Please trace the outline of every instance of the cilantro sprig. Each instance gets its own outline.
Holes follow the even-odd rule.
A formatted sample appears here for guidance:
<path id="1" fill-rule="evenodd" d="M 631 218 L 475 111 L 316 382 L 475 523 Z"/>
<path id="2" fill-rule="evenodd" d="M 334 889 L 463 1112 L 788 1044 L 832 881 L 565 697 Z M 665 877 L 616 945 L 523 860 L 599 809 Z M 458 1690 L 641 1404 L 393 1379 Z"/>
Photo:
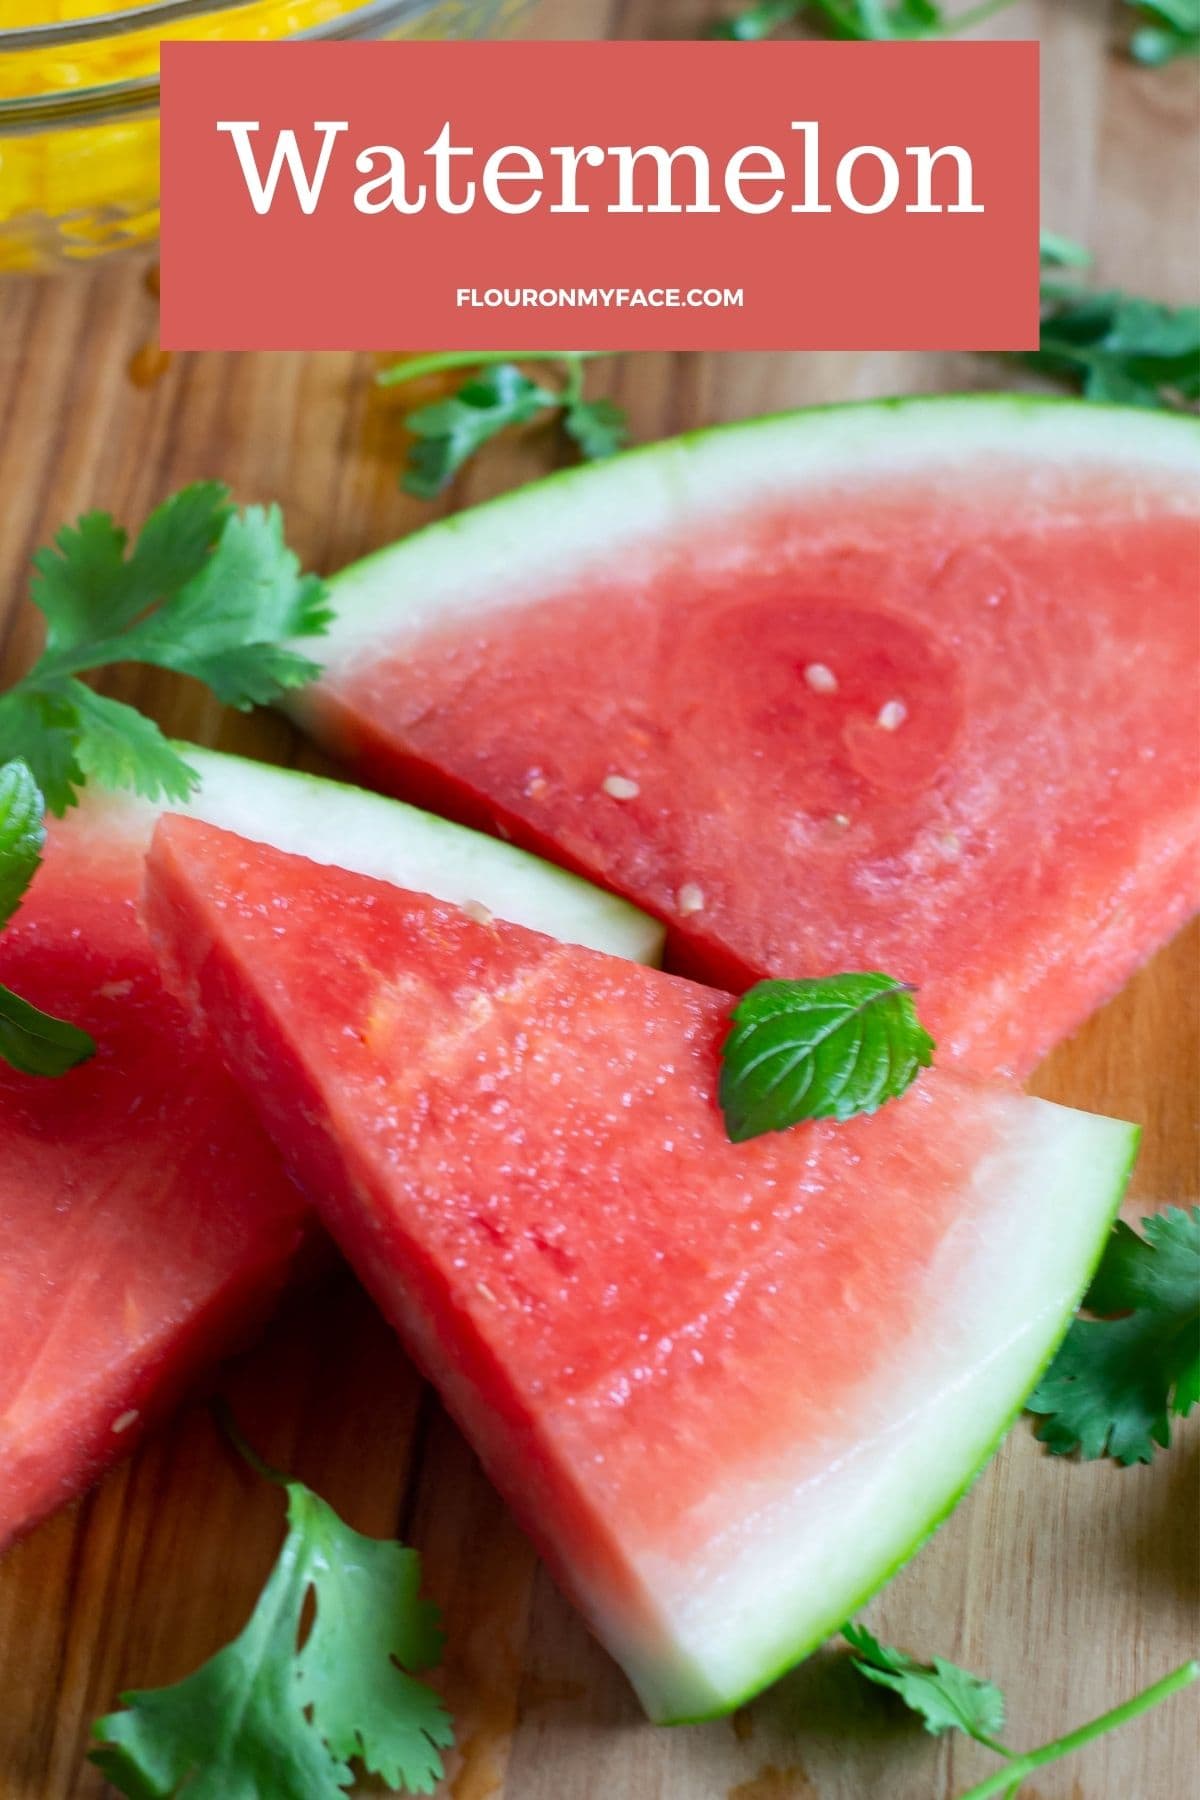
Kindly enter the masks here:
<path id="1" fill-rule="evenodd" d="M 745 42 L 765 40 L 783 25 L 802 21 L 832 38 L 859 41 L 893 41 L 951 37 L 981 24 L 1010 5 L 1015 0 L 985 0 L 955 15 L 933 0 L 752 0 L 731 16 L 713 26 L 711 36 Z M 1128 43 L 1131 57 L 1147 66 L 1159 66 L 1179 57 L 1200 54 L 1200 0 L 1129 0 L 1136 22 Z"/>
<path id="2" fill-rule="evenodd" d="M 0 767 L 0 929 L 7 924 L 18 908 L 40 864 L 45 837 L 43 798 L 28 765 L 18 758 Z M 64 1074 L 94 1054 L 96 1045 L 86 1032 L 35 1007 L 6 986 L 0 985 L 0 1058 L 22 1073 L 55 1078 Z"/>
<path id="3" fill-rule="evenodd" d="M 766 980 L 755 985 L 739 1001 L 732 1015 L 733 1027 L 723 1046 L 719 1098 L 731 1142 L 739 1142 L 810 1119 L 829 1118 L 841 1120 L 872 1111 L 904 1093 L 922 1067 L 929 1066 L 935 1046 L 917 1018 L 910 986 L 882 973 L 865 971 L 806 980 Z"/>
<path id="4" fill-rule="evenodd" d="M 1041 1418 L 1036 1433 L 1051 1453 L 1064 1456 L 1077 1450 L 1085 1461 L 1110 1456 L 1122 1465 L 1152 1461 L 1156 1445 L 1170 1447 L 1170 1418 L 1185 1416 L 1200 1397 L 1200 1206 L 1187 1211 L 1174 1207 L 1142 1220 L 1143 1236 L 1118 1221 L 1083 1305 L 1092 1318 L 1077 1318 L 1025 1406 Z"/>
<path id="5" fill-rule="evenodd" d="M 419 1598 L 420 1562 L 416 1552 L 393 1541 L 376 1540 L 354 1531 L 315 1492 L 264 1464 L 225 1423 L 247 1461 L 286 1492 L 288 1529 L 279 1557 L 243 1632 L 184 1680 L 166 1688 L 125 1693 L 122 1709 L 97 1721 L 94 1731 L 101 1744 L 90 1757 L 117 1790 L 135 1800 L 164 1800 L 183 1792 L 191 1800 L 341 1800 L 354 1780 L 353 1761 L 397 1790 L 430 1794 L 443 1774 L 441 1751 L 453 1743 L 452 1722 L 434 1691 L 415 1678 L 440 1660 L 442 1640 L 435 1607 Z"/>
<path id="6" fill-rule="evenodd" d="M 805 20 L 832 38 L 853 41 L 896 41 L 948 37 L 973 28 L 1013 4 L 1015 0 L 985 0 L 956 15 L 947 15 L 944 7 L 933 0 L 756 0 L 713 27 L 712 36 L 740 41 L 760 41 L 785 24 Z"/>
<path id="7" fill-rule="evenodd" d="M 408 493 L 429 500 L 444 492 L 467 461 L 479 450 L 510 427 L 558 412 L 562 428 L 586 460 L 607 457 L 622 447 L 627 433 L 624 410 L 605 398 L 589 401 L 584 398 L 585 364 L 591 353 L 528 352 L 446 352 L 408 359 L 380 372 L 376 379 L 381 387 L 393 387 L 461 368 L 469 372 L 450 397 L 406 412 L 403 422 L 415 439 L 401 484 Z M 526 374 L 520 364 L 552 364 L 558 371 L 558 385 L 548 386 Z"/>
<path id="8" fill-rule="evenodd" d="M 31 596 L 46 619 L 46 646 L 32 670 L 0 698 L 0 759 L 24 756 L 54 813 L 67 811 L 88 778 L 155 798 L 184 800 L 198 779 L 155 724 L 130 706 L 95 691 L 80 677 L 118 663 L 143 663 L 195 677 L 227 704 L 243 709 L 268 702 L 319 674 L 319 666 L 287 646 L 288 640 L 322 633 L 331 619 L 323 582 L 303 572 L 285 541 L 278 507 L 234 509 L 225 485 L 206 481 L 185 488 L 151 513 L 131 550 L 125 532 L 102 511 L 84 515 L 35 556 Z"/>
<path id="9" fill-rule="evenodd" d="M 1043 234 L 1041 249 L 1043 273 L 1040 342 L 1038 351 L 1023 354 L 1022 360 L 1042 373 L 1071 386 L 1086 399 L 1154 408 L 1188 409 L 1200 402 L 1200 306 L 1175 308 L 1117 290 L 1092 290 L 1076 274 L 1090 266 L 1091 256 L 1084 248 L 1053 234 Z"/>
<path id="10" fill-rule="evenodd" d="M 996 1734 L 1004 1728 L 1006 1708 L 1003 1693 L 994 1685 L 939 1657 L 923 1664 L 905 1652 L 884 1645 L 864 1626 L 849 1624 L 842 1633 L 851 1648 L 853 1667 L 868 1680 L 891 1690 L 922 1719 L 925 1729 L 935 1736 L 955 1728 L 1004 1760 L 1002 1766 L 961 1796 L 959 1800 L 989 1800 L 992 1795 L 1016 1796 L 1026 1778 L 1037 1770 L 1067 1756 L 1161 1703 L 1200 1677 L 1200 1661 L 1189 1661 L 1129 1700 L 1071 1732 L 1033 1750 L 1020 1753 L 999 1742 Z"/>

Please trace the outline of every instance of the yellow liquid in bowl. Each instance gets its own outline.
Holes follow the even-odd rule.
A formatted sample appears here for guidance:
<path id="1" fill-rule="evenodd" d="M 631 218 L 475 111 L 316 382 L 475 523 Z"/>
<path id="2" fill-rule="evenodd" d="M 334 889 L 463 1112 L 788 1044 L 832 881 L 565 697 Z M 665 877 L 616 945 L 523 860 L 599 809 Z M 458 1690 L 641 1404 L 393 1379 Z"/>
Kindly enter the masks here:
<path id="1" fill-rule="evenodd" d="M 0 270 L 44 268 L 62 260 L 90 258 L 118 248 L 155 241 L 159 225 L 158 187 L 159 123 L 156 106 L 127 116 L 30 128 L 9 129 L 0 110 Z M 193 15 L 165 28 L 138 30 L 134 21 L 124 33 L 47 48 L 5 50 L 0 32 L 0 102 L 29 97 L 53 97 L 158 75 L 160 43 L 174 39 L 273 40 L 322 25 L 359 9 L 364 0 L 250 0 L 226 10 Z M 391 37 L 461 37 L 501 31 L 521 10 L 525 0 L 442 0 L 382 34 Z M 67 21 L 105 13 L 134 11 L 145 0 L 2 0 L 0 18 L 6 30 Z"/>

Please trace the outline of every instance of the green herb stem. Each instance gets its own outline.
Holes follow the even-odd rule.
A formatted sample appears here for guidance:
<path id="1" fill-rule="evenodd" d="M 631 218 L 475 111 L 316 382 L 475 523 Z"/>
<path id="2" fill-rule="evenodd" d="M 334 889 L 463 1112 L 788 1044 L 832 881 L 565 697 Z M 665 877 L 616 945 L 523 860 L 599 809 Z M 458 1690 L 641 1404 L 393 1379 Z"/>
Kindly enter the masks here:
<path id="1" fill-rule="evenodd" d="M 431 353 L 407 359 L 379 372 L 376 377 L 377 386 L 386 387 L 401 385 L 429 375 L 457 369 L 474 369 L 508 363 L 524 364 L 545 363 L 565 365 L 568 370 L 577 369 L 583 361 L 606 353 L 595 351 L 491 351 L 462 350 Z"/>
<path id="2" fill-rule="evenodd" d="M 949 22 L 946 28 L 947 35 L 956 34 L 972 29 L 1014 4 L 1016 0 L 981 0 L 981 3 Z"/>
<path id="3" fill-rule="evenodd" d="M 211 1401 L 211 1411 L 220 1429 L 239 1456 L 252 1470 L 273 1484 L 287 1490 L 293 1485 L 290 1478 L 265 1461 L 244 1436 L 236 1422 L 228 1402 L 221 1396 Z"/>
<path id="4" fill-rule="evenodd" d="M 960 1796 L 958 1800 L 989 1800 L 989 1796 L 1013 1794 L 1018 1784 L 1037 1769 L 1073 1753 L 1103 1735 L 1138 1717 L 1193 1683 L 1200 1675 L 1200 1662 L 1193 1658 L 1136 1696 L 1077 1729 L 1037 1749 L 1014 1756 L 1004 1766 Z"/>
<path id="5" fill-rule="evenodd" d="M 585 355 L 597 353 L 573 353 L 564 356 L 564 384 L 562 398 L 563 405 L 568 409 L 580 403 L 583 393 L 584 369 Z"/>

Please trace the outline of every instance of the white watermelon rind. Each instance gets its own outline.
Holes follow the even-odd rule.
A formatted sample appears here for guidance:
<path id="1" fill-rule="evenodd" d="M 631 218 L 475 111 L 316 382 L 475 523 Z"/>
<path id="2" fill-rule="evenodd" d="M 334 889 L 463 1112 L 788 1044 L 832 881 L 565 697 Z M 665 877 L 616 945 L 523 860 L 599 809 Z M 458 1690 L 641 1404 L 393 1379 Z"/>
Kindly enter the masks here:
<path id="1" fill-rule="evenodd" d="M 122 793 L 88 789 L 80 812 L 71 816 L 71 829 L 135 829 L 148 840 L 155 820 L 164 812 L 177 812 L 317 862 L 333 863 L 454 904 L 483 906 L 496 916 L 560 939 L 654 966 L 661 962 L 664 928 L 628 902 L 531 853 L 400 801 L 339 781 L 177 741 L 173 746 L 202 779 L 192 797 L 181 803 L 150 802 Z"/>
<path id="2" fill-rule="evenodd" d="M 838 482 L 872 499 L 872 483 L 889 475 L 915 480 L 922 470 L 978 473 L 981 511 L 989 513 L 995 474 L 1002 466 L 1138 474 L 1157 487 L 1162 504 L 1194 511 L 1200 471 L 1200 421 L 1186 415 L 1017 393 L 909 397 L 816 407 L 705 428 L 562 471 L 424 526 L 330 577 L 335 618 L 317 653 L 333 683 L 391 643 L 557 590 L 594 572 L 601 577 L 620 553 L 635 578 L 638 546 L 660 554 L 676 533 L 685 559 L 691 530 L 719 532 L 722 520 Z M 287 695 L 285 709 L 320 736 L 322 683 Z"/>
<path id="3" fill-rule="evenodd" d="M 909 1540 L 879 1567 L 871 1568 L 856 1591 L 831 1606 L 782 1651 L 765 1663 L 747 1666 L 745 1679 L 714 1696 L 710 1705 L 658 1704 L 635 1668 L 629 1671 L 653 1721 L 665 1725 L 699 1724 L 724 1717 L 751 1701 L 811 1655 L 879 1592 L 917 1554 L 980 1477 L 1023 1410 L 1025 1402 L 1057 1350 L 1094 1276 L 1125 1195 L 1141 1138 L 1140 1126 L 1099 1118 L 1096 1123 L 1110 1129 L 1112 1167 L 1098 1196 L 1092 1230 L 1080 1246 L 1070 1303 L 1062 1308 L 998 1414 L 999 1419 L 983 1450 L 973 1457 L 965 1471 L 950 1473 L 939 1499 Z M 668 1693 L 676 1677 L 660 1667 L 651 1680 L 664 1682 L 661 1692 Z M 932 1459 L 939 1455 L 935 1440 L 928 1447 Z M 695 1677 L 683 1675 L 685 1688 Z"/>

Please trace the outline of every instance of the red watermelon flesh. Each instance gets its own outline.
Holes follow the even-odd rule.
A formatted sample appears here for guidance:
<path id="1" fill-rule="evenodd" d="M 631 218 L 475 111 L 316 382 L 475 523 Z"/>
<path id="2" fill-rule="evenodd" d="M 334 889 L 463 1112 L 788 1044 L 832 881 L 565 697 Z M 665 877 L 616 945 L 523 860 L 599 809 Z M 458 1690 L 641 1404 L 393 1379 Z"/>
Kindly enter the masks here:
<path id="1" fill-rule="evenodd" d="M 1200 880 L 1200 738 L 1196 730 L 1195 673 L 1200 645 L 1200 430 L 1195 423 L 1068 403 L 986 397 L 835 409 L 708 432 L 549 481 L 417 535 L 347 571 L 333 584 L 338 614 L 321 684 L 297 702 L 313 732 L 374 782 L 539 849 L 624 894 L 668 924 L 668 966 L 740 989 L 759 977 L 882 967 L 921 986 L 923 1011 L 944 1055 L 1022 1075 L 1124 979 L 1194 907 Z"/>
<path id="2" fill-rule="evenodd" d="M 338 1242 L 426 1370 L 554 1570 L 660 1719 L 690 1718 L 733 1706 L 839 1624 L 941 1517 L 992 1447 L 1044 1362 L 1085 1282 L 1123 1185 L 1136 1132 L 942 1071 L 875 1116 L 729 1144 L 714 1097 L 730 996 L 506 925 L 482 926 L 454 907 L 257 846 L 191 821 L 165 819 L 148 860 L 147 916 L 171 983 L 195 1005 Z"/>
<path id="3" fill-rule="evenodd" d="M 21 1075 L 0 1062 L 0 1545 L 74 1494 L 131 1444 L 203 1367 L 231 1349 L 266 1316 L 308 1231 L 309 1211 L 240 1092 L 180 1005 L 166 993 L 137 913 L 145 856 L 160 806 L 91 792 L 77 811 L 51 825 L 45 860 L 14 922 L 0 937 L 0 978 L 28 999 L 86 1028 L 99 1046 L 96 1058 L 57 1081 Z M 188 758 L 203 780 L 192 804 L 200 814 L 323 855 L 331 845 L 354 865 L 406 878 L 635 955 L 654 954 L 656 930 L 627 907 L 507 847 L 396 804 L 337 784 L 188 747 Z"/>
<path id="4" fill-rule="evenodd" d="M 119 834 L 113 811 L 103 832 L 89 831 L 83 818 L 53 828 L 45 861 L 26 904 L 0 940 L 0 978 L 28 999 L 87 1028 L 99 1046 L 96 1059 L 57 1081 L 0 1068 L 0 1544 L 71 1496 L 138 1437 L 200 1367 L 231 1347 L 270 1307 L 299 1245 L 307 1209 L 240 1093 L 177 1002 L 166 994 L 136 912 L 148 831 Z"/>

